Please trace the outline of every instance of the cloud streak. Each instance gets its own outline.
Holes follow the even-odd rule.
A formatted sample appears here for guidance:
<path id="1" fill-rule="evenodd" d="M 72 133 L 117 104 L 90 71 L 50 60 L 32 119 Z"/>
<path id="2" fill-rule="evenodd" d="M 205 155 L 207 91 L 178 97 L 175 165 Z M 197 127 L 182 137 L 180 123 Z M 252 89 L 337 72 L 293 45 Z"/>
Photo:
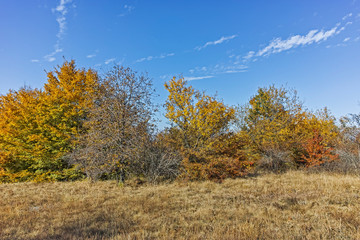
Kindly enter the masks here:
<path id="1" fill-rule="evenodd" d="M 217 45 L 225 42 L 226 41 L 233 39 L 237 37 L 237 35 L 233 35 L 229 36 L 226 36 L 228 37 L 223 36 L 219 39 L 215 41 L 211 41 L 207 42 L 202 46 L 196 47 L 195 50 L 199 51 L 209 46 L 213 45 Z"/>
<path id="2" fill-rule="evenodd" d="M 345 20 L 353 15 L 354 14 L 350 13 L 346 15 L 341 19 L 344 20 Z"/>
<path id="3" fill-rule="evenodd" d="M 56 20 L 59 26 L 59 29 L 57 35 L 56 33 L 57 40 L 55 45 L 54 46 L 54 51 L 44 56 L 44 59 L 48 61 L 48 62 L 52 62 L 56 60 L 55 55 L 58 53 L 62 52 L 64 50 L 60 47 L 60 43 L 65 33 L 66 27 L 66 14 L 68 13 L 68 9 L 67 4 L 71 3 L 73 1 L 71 0 L 60 0 L 60 4 L 55 7 L 57 8 L 52 9 L 53 13 L 57 14 L 57 16 Z"/>
<path id="4" fill-rule="evenodd" d="M 257 60 L 253 58 L 259 57 L 268 56 L 272 54 L 278 53 L 302 46 L 310 45 L 316 43 L 321 43 L 338 34 L 345 30 L 346 26 L 352 24 L 352 22 L 347 22 L 340 27 L 342 23 L 338 23 L 330 29 L 326 30 L 320 30 L 316 29 L 314 30 L 310 30 L 307 34 L 303 35 L 297 35 L 291 36 L 286 39 L 277 38 L 271 41 L 268 45 L 261 49 L 257 51 L 249 51 L 246 55 L 242 57 L 244 61 Z M 350 13 L 342 18 L 343 21 L 351 17 L 353 15 Z"/>
<path id="5" fill-rule="evenodd" d="M 163 59 L 167 57 L 170 57 L 175 55 L 175 53 L 165 53 L 167 54 L 162 54 L 158 56 L 150 56 L 141 58 L 136 60 L 135 62 L 138 63 L 146 61 L 150 61 L 156 59 Z"/>
<path id="6" fill-rule="evenodd" d="M 189 73 L 192 74 L 216 75 L 220 74 L 235 73 L 246 72 L 248 67 L 245 65 L 237 63 L 231 63 L 230 65 L 228 64 L 217 64 L 214 66 L 210 66 L 204 67 L 206 66 L 200 67 L 196 67 L 189 70 Z"/>
<path id="7" fill-rule="evenodd" d="M 115 61 L 117 59 L 115 58 L 112 58 L 108 59 L 104 62 L 106 65 L 110 63 Z"/>
<path id="8" fill-rule="evenodd" d="M 322 41 L 326 41 L 328 38 L 333 36 L 341 32 L 342 30 L 337 31 L 338 27 L 336 26 L 331 29 L 326 31 L 312 30 L 308 32 L 308 34 L 301 36 L 302 35 L 297 35 L 290 37 L 287 39 L 283 40 L 280 38 L 278 38 L 274 40 L 267 46 L 256 53 L 256 56 L 266 56 L 275 53 L 277 53 L 301 46 L 309 45 L 314 43 L 318 43 Z"/>
<path id="9" fill-rule="evenodd" d="M 185 77 L 183 78 L 187 81 L 199 80 L 212 78 L 215 76 L 200 76 L 198 77 Z"/>

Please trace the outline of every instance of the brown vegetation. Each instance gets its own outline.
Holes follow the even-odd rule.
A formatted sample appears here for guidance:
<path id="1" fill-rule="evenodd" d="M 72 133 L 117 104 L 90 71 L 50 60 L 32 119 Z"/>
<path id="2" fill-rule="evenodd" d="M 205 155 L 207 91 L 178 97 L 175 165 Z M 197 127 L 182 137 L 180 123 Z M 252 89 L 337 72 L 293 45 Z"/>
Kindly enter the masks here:
<path id="1" fill-rule="evenodd" d="M 91 183 L 87 181 L 79 182 L 29 183 L 0 184 L 0 239 L 176 239 L 360 239 L 360 181 L 356 176 L 325 173 L 311 173 L 291 171 L 281 175 L 269 174 L 254 178 L 240 179 L 226 179 L 221 184 L 209 181 L 197 182 L 179 182 L 157 185 L 127 185 L 120 188 L 114 180 Z"/>

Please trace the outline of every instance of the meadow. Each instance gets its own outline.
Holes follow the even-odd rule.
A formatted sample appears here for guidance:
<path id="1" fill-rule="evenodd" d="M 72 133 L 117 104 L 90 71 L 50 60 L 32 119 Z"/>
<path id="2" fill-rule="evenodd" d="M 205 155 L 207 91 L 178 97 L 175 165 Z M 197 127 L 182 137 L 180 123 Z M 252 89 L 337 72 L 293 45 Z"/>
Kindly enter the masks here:
<path id="1" fill-rule="evenodd" d="M 264 174 L 260 176 L 234 179 L 226 179 L 221 183 L 210 181 L 178 181 L 153 185 L 130 181 L 121 187 L 114 181 L 100 181 L 93 183 L 89 181 L 42 183 L 25 182 L 25 183 L 0 184 L 0 239 L 8 240 L 23 239 L 360 239 L 360 180 L 358 176 L 329 173 L 311 173 L 303 171 L 290 171 L 283 174 Z"/>

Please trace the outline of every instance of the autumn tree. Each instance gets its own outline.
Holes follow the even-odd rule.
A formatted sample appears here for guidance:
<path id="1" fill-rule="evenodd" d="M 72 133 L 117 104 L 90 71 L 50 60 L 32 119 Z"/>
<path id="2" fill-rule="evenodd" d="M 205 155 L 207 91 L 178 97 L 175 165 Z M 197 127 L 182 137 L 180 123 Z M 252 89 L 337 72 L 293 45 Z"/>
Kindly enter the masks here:
<path id="1" fill-rule="evenodd" d="M 78 69 L 73 61 L 65 61 L 63 65 L 48 73 L 48 80 L 43 90 L 23 88 L 18 91 L 11 91 L 6 95 L 1 96 L 0 145 L 1 150 L 0 159 L 0 166 L 8 175 L 9 181 L 21 181 L 30 179 L 47 180 L 51 180 L 67 178 L 66 170 L 69 166 L 63 157 L 73 149 L 76 144 L 76 140 L 79 133 L 83 131 L 83 122 L 87 116 L 87 109 L 91 106 L 92 102 L 93 94 L 96 90 L 98 82 L 97 73 L 91 70 Z"/>
<path id="2" fill-rule="evenodd" d="M 8 94 L 0 96 L 0 169 L 1 172 L 0 181 L 9 181 L 26 180 L 31 177 L 31 173 L 28 171 L 37 161 L 35 153 L 37 152 L 37 148 L 34 144 L 36 143 L 36 137 L 38 133 L 36 119 L 36 110 L 39 99 L 40 91 L 36 89 L 32 89 L 25 87 L 17 91 L 11 90 Z"/>
<path id="3" fill-rule="evenodd" d="M 85 123 L 86 131 L 78 138 L 79 144 L 77 148 L 70 157 L 83 168 L 87 176 L 91 179 L 95 180 L 103 176 L 109 177 L 113 176 L 118 180 L 123 181 L 128 173 L 134 165 L 139 162 L 143 152 L 144 146 L 148 143 L 149 137 L 154 126 L 152 120 L 153 113 L 156 111 L 155 105 L 151 102 L 154 95 L 151 79 L 144 75 L 138 74 L 130 69 L 119 66 L 114 66 L 114 68 L 110 71 L 101 79 L 100 86 L 95 96 L 95 104 L 91 108 L 87 119 Z"/>
<path id="4" fill-rule="evenodd" d="M 232 137 L 230 131 L 230 124 L 235 116 L 235 109 L 226 105 L 212 96 L 207 95 L 205 92 L 201 92 L 188 85 L 186 80 L 182 78 L 176 79 L 175 77 L 164 85 L 169 93 L 168 98 L 165 104 L 166 112 L 166 117 L 171 121 L 172 126 L 168 131 L 169 141 L 173 147 L 180 150 L 184 156 L 183 161 L 184 170 L 183 175 L 191 179 L 215 179 L 220 180 L 227 177 L 231 177 L 242 176 L 248 164 L 243 163 L 244 159 L 231 152 L 232 148 L 227 145 L 231 140 L 242 145 L 241 141 Z"/>
<path id="5" fill-rule="evenodd" d="M 300 162 L 303 162 L 307 168 L 322 165 L 322 164 L 334 161 L 338 159 L 338 155 L 336 154 L 335 153 L 335 149 L 327 144 L 323 137 L 319 132 L 318 130 L 314 129 L 312 137 L 308 139 L 303 143 L 303 147 L 304 153 L 302 154 Z"/>
<path id="6" fill-rule="evenodd" d="M 295 91 L 291 91 L 284 88 L 276 88 L 274 85 L 267 88 L 259 88 L 256 95 L 251 98 L 248 105 L 244 107 L 242 114 L 242 128 L 249 136 L 252 142 L 260 152 L 264 153 L 272 149 L 277 149 L 280 151 L 285 151 L 296 139 L 294 136 L 297 123 L 302 121 L 304 114 L 303 107 L 297 96 Z"/>
<path id="7" fill-rule="evenodd" d="M 181 142 L 183 148 L 190 149 L 197 149 L 205 147 L 210 143 L 213 138 L 220 135 L 228 130 L 230 121 L 234 119 L 235 112 L 234 108 L 226 106 L 226 105 L 212 96 L 210 96 L 203 92 L 196 90 L 191 86 L 187 86 L 187 81 L 183 78 L 178 79 L 174 78 L 166 84 L 165 82 L 165 87 L 169 94 L 165 104 L 166 112 L 166 116 L 171 122 Z"/>
<path id="8" fill-rule="evenodd" d="M 305 144 L 315 137 L 315 132 L 321 134 L 323 143 L 331 143 L 337 135 L 334 119 L 329 113 L 326 108 L 320 111 L 313 113 L 305 109 L 302 103 L 297 96 L 296 91 L 289 90 L 284 88 L 277 88 L 273 85 L 266 88 L 259 88 L 257 94 L 251 98 L 248 105 L 243 107 L 240 119 L 241 130 L 249 137 L 253 151 L 254 159 L 265 160 L 268 169 L 271 165 L 274 170 L 279 171 L 295 165 L 303 163 L 303 157 L 307 150 Z"/>

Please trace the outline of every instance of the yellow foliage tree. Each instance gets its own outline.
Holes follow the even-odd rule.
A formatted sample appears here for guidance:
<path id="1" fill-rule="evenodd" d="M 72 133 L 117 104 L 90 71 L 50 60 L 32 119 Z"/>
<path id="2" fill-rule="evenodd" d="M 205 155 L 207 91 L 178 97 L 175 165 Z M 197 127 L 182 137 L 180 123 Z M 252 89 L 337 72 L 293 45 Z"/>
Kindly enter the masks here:
<path id="1" fill-rule="evenodd" d="M 173 127 L 177 129 L 178 136 L 181 140 L 183 148 L 190 149 L 196 149 L 203 148 L 210 144 L 211 140 L 228 130 L 230 121 L 234 119 L 235 113 L 234 108 L 226 106 L 225 104 L 217 100 L 215 97 L 206 95 L 205 92 L 196 91 L 192 86 L 187 86 L 187 82 L 184 78 L 176 79 L 175 77 L 170 81 L 164 84 L 169 93 L 168 98 L 165 104 L 166 110 L 166 117 L 173 123 Z"/>
<path id="2" fill-rule="evenodd" d="M 74 61 L 66 61 L 62 66 L 48 73 L 48 81 L 45 85 L 43 90 L 23 88 L 18 91 L 11 91 L 7 94 L 0 97 L 0 165 L 3 175 L 3 181 L 22 181 L 30 179 L 47 180 L 52 180 L 64 178 L 62 171 L 69 166 L 64 159 L 64 155 L 73 149 L 76 140 L 78 135 L 83 129 L 82 124 L 84 119 L 86 118 L 87 110 L 92 104 L 92 95 L 96 90 L 98 81 L 96 72 L 91 70 L 77 69 Z"/>
<path id="3" fill-rule="evenodd" d="M 184 157 L 183 161 L 184 171 L 183 175 L 191 179 L 210 179 L 221 180 L 228 177 L 236 177 L 244 175 L 245 170 L 251 165 L 244 161 L 245 157 L 235 148 L 244 146 L 242 139 L 239 139 L 229 131 L 231 121 L 235 119 L 235 109 L 226 105 L 212 96 L 209 96 L 202 92 L 195 90 L 192 86 L 188 86 L 186 81 L 182 78 L 178 79 L 174 78 L 164 85 L 169 93 L 168 98 L 165 105 L 166 109 L 166 117 L 171 121 L 173 125 L 168 132 L 172 146 L 181 151 Z"/>
<path id="4" fill-rule="evenodd" d="M 27 178 L 27 169 L 31 167 L 35 162 L 35 160 L 32 153 L 33 153 L 35 146 L 34 136 L 38 133 L 36 119 L 36 109 L 39 99 L 40 91 L 24 87 L 17 91 L 12 90 L 6 95 L 0 96 L 0 167 L 5 177 L 8 174 L 16 174 L 23 178 Z"/>

